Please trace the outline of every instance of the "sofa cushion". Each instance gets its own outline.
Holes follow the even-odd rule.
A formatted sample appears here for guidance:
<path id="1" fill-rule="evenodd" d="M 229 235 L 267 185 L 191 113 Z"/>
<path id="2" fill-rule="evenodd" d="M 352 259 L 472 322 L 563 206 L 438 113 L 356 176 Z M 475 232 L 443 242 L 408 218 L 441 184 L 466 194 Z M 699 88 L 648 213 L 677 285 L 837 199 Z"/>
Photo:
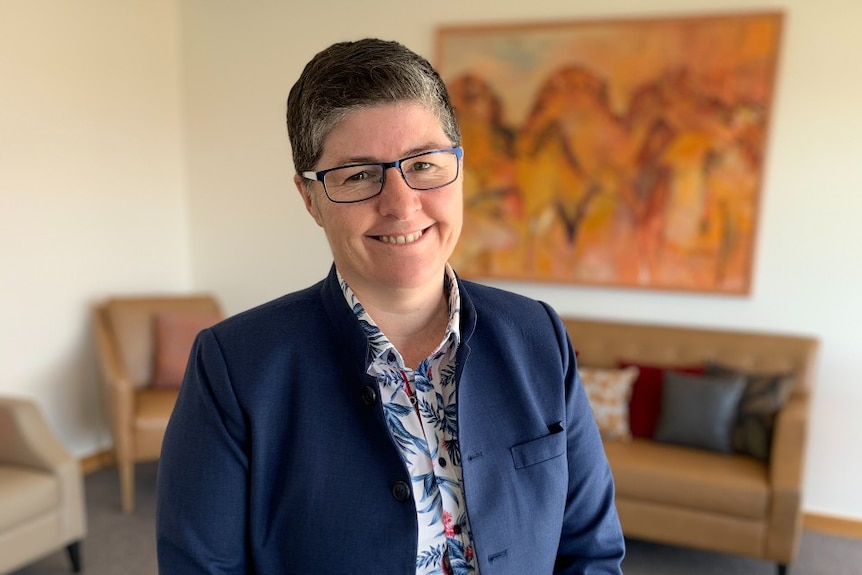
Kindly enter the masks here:
<path id="1" fill-rule="evenodd" d="M 166 427 L 179 393 L 179 388 L 165 389 L 150 387 L 137 390 L 136 394 L 135 403 L 133 444 L 136 457 L 139 461 L 158 459 L 165 433 Z"/>
<path id="2" fill-rule="evenodd" d="M 585 367 L 578 367 L 579 374 L 591 406 L 592 411 L 600 432 L 605 439 L 630 440 L 628 406 L 633 382 L 637 378 L 638 370 L 635 366 L 622 369 L 612 369 Z"/>
<path id="3" fill-rule="evenodd" d="M 661 411 L 663 375 L 666 370 L 670 370 L 696 374 L 702 374 L 704 369 L 702 365 L 656 365 L 627 361 L 620 361 L 617 365 L 621 368 L 633 366 L 638 368 L 639 374 L 633 385 L 629 405 L 629 425 L 632 436 L 650 438 L 654 436 L 655 431 Z"/>
<path id="4" fill-rule="evenodd" d="M 41 471 L 31 470 L 21 466 L 0 464 L 0 517 L 0 533 L 16 525 L 35 518 L 57 509 L 60 504 L 60 485 L 58 479 L 52 474 Z"/>
<path id="5" fill-rule="evenodd" d="M 656 441 L 680 444 L 728 453 L 732 452 L 732 431 L 736 418 L 739 401 L 745 386 L 745 379 L 740 375 L 720 376 L 700 376 L 670 371 L 666 371 L 664 376 L 661 414 L 654 437 Z"/>
<path id="6" fill-rule="evenodd" d="M 737 452 L 747 454 L 764 461 L 769 461 L 775 417 L 789 396 L 794 384 L 793 374 L 788 372 L 774 373 L 762 373 L 744 372 L 716 363 L 708 362 L 705 367 L 705 374 L 716 376 L 742 376 L 745 381 L 745 387 L 739 403 L 736 420 L 732 432 L 732 449 Z"/>
<path id="7" fill-rule="evenodd" d="M 682 508 L 763 520 L 769 511 L 770 492 L 767 465 L 745 455 L 727 455 L 701 449 L 662 443 L 635 437 L 631 442 L 606 441 L 604 444 L 615 482 L 617 497 Z"/>

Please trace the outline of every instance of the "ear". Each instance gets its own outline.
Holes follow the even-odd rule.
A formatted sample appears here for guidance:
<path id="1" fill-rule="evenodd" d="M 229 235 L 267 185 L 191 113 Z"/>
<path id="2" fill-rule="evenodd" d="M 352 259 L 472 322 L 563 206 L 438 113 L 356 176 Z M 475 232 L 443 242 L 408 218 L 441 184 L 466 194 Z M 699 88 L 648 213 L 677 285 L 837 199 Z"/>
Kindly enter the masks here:
<path id="1" fill-rule="evenodd" d="M 298 174 L 296 174 L 293 179 L 299 193 L 302 198 L 307 211 L 319 226 L 323 227 L 323 223 L 317 204 L 317 202 L 309 187 L 310 185 L 308 181 Z"/>

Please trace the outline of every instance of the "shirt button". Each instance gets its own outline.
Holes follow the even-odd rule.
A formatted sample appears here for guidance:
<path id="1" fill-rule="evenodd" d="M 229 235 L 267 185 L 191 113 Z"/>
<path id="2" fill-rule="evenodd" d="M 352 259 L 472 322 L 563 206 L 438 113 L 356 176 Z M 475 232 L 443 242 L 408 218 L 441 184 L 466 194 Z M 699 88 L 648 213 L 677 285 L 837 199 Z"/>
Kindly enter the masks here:
<path id="1" fill-rule="evenodd" d="M 445 468 L 447 466 L 447 462 L 445 458 L 444 457 L 440 457 L 438 460 L 440 467 L 444 467 Z"/>
<path id="2" fill-rule="evenodd" d="M 463 530 L 461 525 L 456 524 L 456 525 L 453 526 L 453 532 L 456 534 L 460 535 L 462 533 L 462 529 Z"/>
<path id="3" fill-rule="evenodd" d="M 406 502 L 410 495 L 410 488 L 406 483 L 402 481 L 397 481 L 392 487 L 391 491 L 394 498 L 399 502 Z"/>
<path id="4" fill-rule="evenodd" d="M 374 405 L 376 402 L 377 394 L 373 387 L 369 386 L 365 386 L 362 390 L 361 395 L 362 400 L 365 405 L 370 406 Z"/>

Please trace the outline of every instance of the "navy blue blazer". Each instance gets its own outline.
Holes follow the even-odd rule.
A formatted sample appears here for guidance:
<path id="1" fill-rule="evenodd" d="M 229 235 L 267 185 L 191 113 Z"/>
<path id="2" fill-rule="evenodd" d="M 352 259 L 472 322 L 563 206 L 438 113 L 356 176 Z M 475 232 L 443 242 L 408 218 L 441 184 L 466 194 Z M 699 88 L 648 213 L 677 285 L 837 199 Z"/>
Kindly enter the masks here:
<path id="1" fill-rule="evenodd" d="M 229 574 L 361 574 L 414 575 L 417 549 L 417 517 L 406 467 L 385 425 L 375 379 L 367 375 L 368 341 L 341 292 L 333 269 L 324 281 L 230 318 L 198 335 L 164 442 L 158 470 L 157 535 L 159 570 L 162 575 Z M 612 478 L 596 426 L 578 376 L 572 346 L 558 315 L 544 303 L 460 279 L 462 340 L 457 353 L 459 443 L 462 456 L 465 499 L 481 575 L 619 574 L 625 545 L 615 508 Z"/>

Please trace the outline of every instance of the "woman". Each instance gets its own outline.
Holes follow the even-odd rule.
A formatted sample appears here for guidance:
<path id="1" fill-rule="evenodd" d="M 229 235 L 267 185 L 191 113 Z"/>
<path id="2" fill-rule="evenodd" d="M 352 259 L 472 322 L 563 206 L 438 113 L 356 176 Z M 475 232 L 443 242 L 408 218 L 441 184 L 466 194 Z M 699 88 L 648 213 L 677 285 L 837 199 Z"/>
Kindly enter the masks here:
<path id="1" fill-rule="evenodd" d="M 329 276 L 318 284 L 230 318 L 198 336 L 180 396 L 165 438 L 159 469 L 157 524 L 161 574 L 228 573 L 532 574 L 551 573 L 618 573 L 625 548 L 613 502 L 613 483 L 590 408 L 579 381 L 572 346 L 556 313 L 547 305 L 510 293 L 460 280 L 447 263 L 461 231 L 463 163 L 459 128 L 444 85 L 428 62 L 398 43 L 370 39 L 335 44 L 310 60 L 288 97 L 287 120 L 296 171 L 295 182 L 307 210 L 327 236 L 334 262 Z"/>

